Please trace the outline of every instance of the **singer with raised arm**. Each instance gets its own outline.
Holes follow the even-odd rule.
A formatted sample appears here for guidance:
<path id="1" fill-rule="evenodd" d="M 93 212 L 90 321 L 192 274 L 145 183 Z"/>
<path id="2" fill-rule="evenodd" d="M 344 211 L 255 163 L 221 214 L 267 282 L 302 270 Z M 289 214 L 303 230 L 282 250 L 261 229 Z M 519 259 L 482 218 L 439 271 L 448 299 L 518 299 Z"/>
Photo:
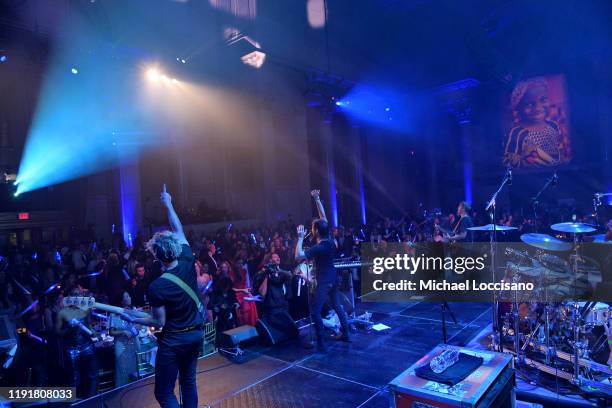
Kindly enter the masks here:
<path id="1" fill-rule="evenodd" d="M 334 242 L 330 237 L 330 229 L 320 197 L 320 190 L 313 190 L 311 194 L 317 207 L 319 218 L 312 221 L 311 232 L 316 244 L 304 252 L 303 245 L 305 234 L 305 229 L 303 225 L 297 227 L 298 240 L 296 245 L 295 256 L 297 260 L 306 258 L 314 262 L 314 277 L 315 285 L 314 294 L 311 304 L 311 313 L 316 331 L 317 343 L 317 348 L 320 353 L 327 353 L 327 347 L 324 335 L 324 329 L 321 312 L 326 300 L 329 306 L 335 310 L 340 320 L 342 333 L 340 340 L 350 342 L 350 338 L 348 322 L 348 317 L 338 298 L 338 283 L 337 274 L 333 263 L 336 250 Z"/>
<path id="2" fill-rule="evenodd" d="M 164 184 L 160 198 L 162 205 L 166 208 L 171 231 L 157 232 L 147 244 L 147 248 L 162 265 L 163 274 L 149 285 L 148 298 L 152 308 L 152 317 L 136 318 L 127 311 L 121 317 L 137 324 L 162 327 L 155 367 L 155 396 L 161 407 L 179 408 L 179 404 L 174 393 L 176 380 L 178 374 L 183 407 L 193 408 L 197 407 L 198 401 L 196 381 L 196 368 L 199 349 L 202 342 L 203 309 L 197 294 L 197 277 L 193 253 L 186 239 L 180 220 L 173 207 L 172 199 Z"/>

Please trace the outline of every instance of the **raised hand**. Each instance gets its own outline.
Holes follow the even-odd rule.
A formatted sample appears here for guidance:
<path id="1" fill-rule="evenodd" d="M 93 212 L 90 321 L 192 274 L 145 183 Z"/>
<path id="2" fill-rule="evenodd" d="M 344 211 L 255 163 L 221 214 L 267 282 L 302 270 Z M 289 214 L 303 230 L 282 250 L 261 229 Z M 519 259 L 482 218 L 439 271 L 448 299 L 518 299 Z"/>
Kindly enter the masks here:
<path id="1" fill-rule="evenodd" d="M 305 236 L 305 229 L 304 225 L 299 225 L 297 228 L 297 234 L 299 239 L 303 239 Z"/>
<path id="2" fill-rule="evenodd" d="M 164 182 L 162 191 L 160 195 L 160 199 L 163 205 L 166 205 L 164 206 L 168 207 L 172 205 L 172 199 L 171 195 L 167 192 L 166 184 Z"/>
<path id="3" fill-rule="evenodd" d="M 319 200 L 320 198 L 320 190 L 313 190 L 311 191 L 311 195 L 315 200 Z"/>

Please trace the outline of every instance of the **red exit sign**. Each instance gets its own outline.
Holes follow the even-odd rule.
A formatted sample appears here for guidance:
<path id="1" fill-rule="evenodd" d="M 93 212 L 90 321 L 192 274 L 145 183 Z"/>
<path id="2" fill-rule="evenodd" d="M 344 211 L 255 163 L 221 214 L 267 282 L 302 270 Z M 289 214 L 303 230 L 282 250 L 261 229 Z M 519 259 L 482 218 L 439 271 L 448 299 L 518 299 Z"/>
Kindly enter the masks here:
<path id="1" fill-rule="evenodd" d="M 27 212 L 23 212 L 18 214 L 18 219 L 21 220 L 29 220 L 29 213 Z"/>

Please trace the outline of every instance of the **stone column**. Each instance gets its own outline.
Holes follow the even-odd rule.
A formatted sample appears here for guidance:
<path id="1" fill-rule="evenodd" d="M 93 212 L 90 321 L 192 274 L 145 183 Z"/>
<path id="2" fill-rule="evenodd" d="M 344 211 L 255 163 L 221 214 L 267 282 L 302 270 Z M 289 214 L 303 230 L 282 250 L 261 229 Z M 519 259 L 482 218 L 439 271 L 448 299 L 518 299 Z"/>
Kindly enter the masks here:
<path id="1" fill-rule="evenodd" d="M 437 88 L 435 92 L 442 107 L 448 112 L 453 114 L 459 124 L 461 131 L 460 139 L 462 171 L 464 186 L 464 200 L 471 204 L 473 199 L 473 168 L 472 145 L 473 136 L 472 121 L 472 116 L 473 112 L 472 105 L 473 94 L 480 83 L 476 79 L 469 78 L 464 80 L 459 81 Z"/>

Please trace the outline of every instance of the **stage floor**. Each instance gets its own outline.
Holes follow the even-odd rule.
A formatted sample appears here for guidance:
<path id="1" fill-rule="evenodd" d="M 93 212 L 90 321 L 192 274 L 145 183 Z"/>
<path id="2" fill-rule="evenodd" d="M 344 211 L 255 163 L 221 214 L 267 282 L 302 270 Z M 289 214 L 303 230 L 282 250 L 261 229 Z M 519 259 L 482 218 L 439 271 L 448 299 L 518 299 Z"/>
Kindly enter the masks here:
<path id="1" fill-rule="evenodd" d="M 388 408 L 390 403 L 390 396 L 386 384 L 442 341 L 440 304 L 423 302 L 419 303 L 369 303 L 361 305 L 359 313 L 365 310 L 373 313 L 373 321 L 392 327 L 385 333 L 357 331 L 351 344 L 330 341 L 330 353 L 324 356 L 302 348 L 298 340 L 267 348 L 256 346 L 247 348 L 248 361 L 242 364 L 233 364 L 217 353 L 198 361 L 199 406 L 243 408 L 274 407 L 357 407 Z M 491 309 L 488 303 L 459 303 L 450 305 L 457 320 L 457 325 L 447 315 L 447 333 L 450 344 L 465 345 L 491 321 Z M 81 408 L 106 407 L 157 407 L 153 392 L 153 378 L 147 378 L 118 390 L 112 391 L 74 405 Z M 304 329 L 300 335 L 308 337 L 308 329 Z"/>

